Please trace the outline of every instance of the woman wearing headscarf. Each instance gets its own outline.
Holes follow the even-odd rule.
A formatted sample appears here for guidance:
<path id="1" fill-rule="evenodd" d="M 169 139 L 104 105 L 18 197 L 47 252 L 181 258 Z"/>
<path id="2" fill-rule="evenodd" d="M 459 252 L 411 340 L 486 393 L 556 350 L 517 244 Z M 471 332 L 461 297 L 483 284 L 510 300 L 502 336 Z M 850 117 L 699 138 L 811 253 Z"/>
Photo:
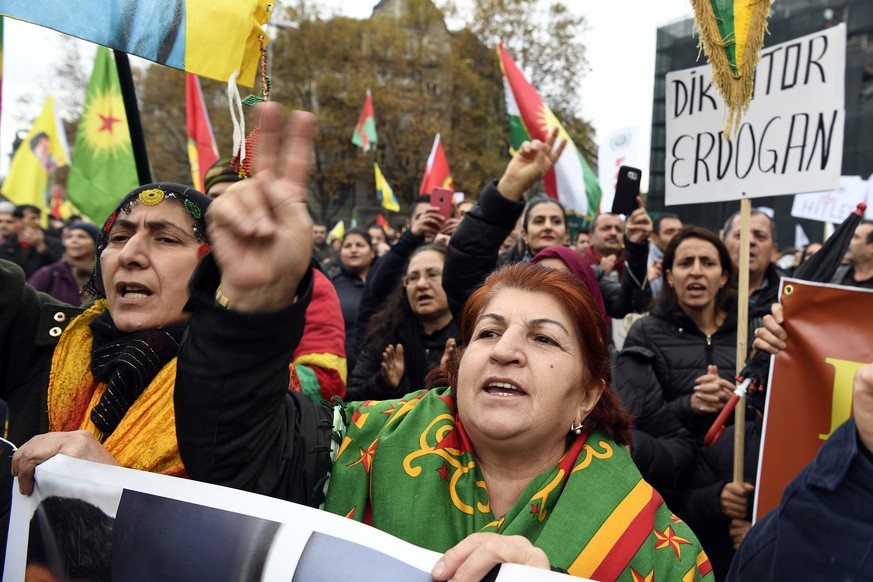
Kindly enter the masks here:
<path id="1" fill-rule="evenodd" d="M 176 443 L 173 399 L 178 345 L 190 314 L 182 310 L 188 299 L 187 281 L 200 259 L 210 249 L 205 216 L 210 199 L 194 189 L 177 184 L 163 183 L 143 186 L 127 194 L 99 231 L 94 268 L 88 289 L 98 300 L 86 311 L 63 304 L 25 284 L 23 273 L 14 265 L 0 260 L 0 396 L 10 404 L 8 439 L 22 446 L 18 461 L 31 467 L 52 454 L 63 453 L 169 475 L 186 474 Z M 8 454 L 2 454 L 2 498 L 4 518 L 8 517 L 12 481 Z M 22 489 L 33 487 L 25 478 Z"/>
<path id="2" fill-rule="evenodd" d="M 41 268 L 28 278 L 27 282 L 38 291 L 42 291 L 61 301 L 76 306 L 84 303 L 91 297 L 82 290 L 90 279 L 93 269 L 99 228 L 90 222 L 76 222 L 65 227 L 62 234 L 63 256 L 59 261 Z"/>
<path id="3" fill-rule="evenodd" d="M 580 576 L 609 581 L 657 575 L 666 579 L 710 579 L 706 558 L 689 528 L 672 516 L 655 491 L 641 479 L 624 447 L 629 421 L 607 384 L 608 353 L 602 319 L 588 292 L 569 274 L 529 264 L 514 265 L 496 273 L 472 296 L 460 318 L 465 351 L 437 377 L 444 387 L 410 393 L 399 400 L 318 405 L 287 390 L 287 365 L 300 334 L 312 277 L 308 251 L 312 237 L 306 195 L 315 119 L 300 113 L 292 115 L 284 148 L 279 152 L 281 108 L 268 103 L 261 117 L 262 154 L 258 173 L 235 198 L 216 201 L 210 227 L 216 246 L 215 265 L 204 264 L 192 280 L 192 319 L 182 348 L 177 386 L 177 434 L 191 476 L 312 505 L 364 522 L 407 541 L 444 554 L 430 573 L 435 579 L 480 580 L 496 563 L 513 562 L 548 569 L 550 565 Z M 555 152 L 537 141 L 506 172 L 526 188 L 555 162 Z"/>

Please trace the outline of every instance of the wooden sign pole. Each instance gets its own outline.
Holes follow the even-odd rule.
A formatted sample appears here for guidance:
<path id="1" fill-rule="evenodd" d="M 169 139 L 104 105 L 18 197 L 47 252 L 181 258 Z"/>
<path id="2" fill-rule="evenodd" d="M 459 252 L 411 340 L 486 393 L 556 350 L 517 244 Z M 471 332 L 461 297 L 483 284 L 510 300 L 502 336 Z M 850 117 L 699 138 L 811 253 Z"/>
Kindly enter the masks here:
<path id="1" fill-rule="evenodd" d="M 736 372 L 737 376 L 743 370 L 748 352 L 748 338 L 749 278 L 750 230 L 751 206 L 751 200 L 743 193 L 740 211 L 740 238 L 738 291 L 737 329 Z M 746 396 L 742 396 L 734 411 L 734 467 L 733 474 L 734 482 L 741 484 L 744 480 L 744 457 Z"/>

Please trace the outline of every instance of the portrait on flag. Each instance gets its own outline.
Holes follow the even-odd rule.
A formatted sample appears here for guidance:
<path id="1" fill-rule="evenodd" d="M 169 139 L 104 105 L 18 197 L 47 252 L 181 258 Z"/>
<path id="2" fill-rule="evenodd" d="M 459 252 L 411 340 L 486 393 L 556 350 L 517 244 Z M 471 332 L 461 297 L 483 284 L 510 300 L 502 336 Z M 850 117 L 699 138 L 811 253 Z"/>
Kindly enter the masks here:
<path id="1" fill-rule="evenodd" d="M 667 73 L 666 78 L 666 136 L 665 191 L 667 205 L 722 201 L 834 189 L 838 187 L 842 161 L 845 108 L 846 26 L 838 25 L 764 50 L 757 68 L 753 100 L 732 140 L 722 139 L 726 115 L 724 104 L 713 85 L 710 67 L 704 66 Z"/>
<path id="2" fill-rule="evenodd" d="M 765 414 L 754 514 L 756 521 L 778 505 L 783 489 L 814 457 L 825 441 L 852 413 L 852 390 L 854 374 L 860 367 L 873 361 L 873 312 L 870 308 L 873 297 L 873 291 L 852 287 L 841 287 L 783 278 L 781 300 L 784 311 L 784 328 L 788 334 L 787 347 L 772 359 Z"/>

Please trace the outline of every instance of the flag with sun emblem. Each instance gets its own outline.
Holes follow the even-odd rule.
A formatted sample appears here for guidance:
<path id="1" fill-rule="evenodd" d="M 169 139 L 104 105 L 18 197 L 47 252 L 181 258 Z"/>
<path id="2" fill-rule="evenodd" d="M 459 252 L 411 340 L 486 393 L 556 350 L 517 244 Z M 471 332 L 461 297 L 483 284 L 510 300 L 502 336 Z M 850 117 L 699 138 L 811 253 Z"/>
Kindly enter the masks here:
<path id="1" fill-rule="evenodd" d="M 511 146 L 515 151 L 525 140 L 536 139 L 545 141 L 550 131 L 558 127 L 559 137 L 567 140 L 567 146 L 552 170 L 544 178 L 546 191 L 549 196 L 558 200 L 569 210 L 582 217 L 591 218 L 597 214 L 601 196 L 601 188 L 594 173 L 566 131 L 506 51 L 499 44 L 498 52 L 503 73 L 507 111 L 509 118 Z"/>
<path id="2" fill-rule="evenodd" d="M 106 218 L 125 194 L 139 185 L 126 114 L 117 73 L 109 49 L 101 46 L 98 50 L 93 71 L 88 86 L 84 110 L 79 122 L 68 181 L 68 198 L 83 212 L 99 224 Z"/>

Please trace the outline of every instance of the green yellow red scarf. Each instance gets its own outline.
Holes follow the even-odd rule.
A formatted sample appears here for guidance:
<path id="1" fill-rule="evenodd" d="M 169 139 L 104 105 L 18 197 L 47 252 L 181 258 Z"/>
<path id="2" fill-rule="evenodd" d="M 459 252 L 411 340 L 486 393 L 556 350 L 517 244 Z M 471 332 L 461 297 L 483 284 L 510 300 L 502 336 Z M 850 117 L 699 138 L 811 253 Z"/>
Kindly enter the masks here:
<path id="1" fill-rule="evenodd" d="M 486 484 L 477 466 L 470 442 L 459 422 L 450 388 L 413 393 L 400 400 L 354 403 L 343 408 L 348 427 L 335 458 L 324 509 L 371 525 L 414 544 L 442 553 L 471 533 L 480 531 L 523 536 L 545 551 L 552 565 L 566 569 L 570 574 L 600 580 L 713 580 L 710 564 L 690 528 L 669 511 L 658 493 L 641 478 L 626 449 L 599 431 L 578 436 L 560 462 L 534 479 L 505 516 L 495 516 L 491 512 Z"/>

